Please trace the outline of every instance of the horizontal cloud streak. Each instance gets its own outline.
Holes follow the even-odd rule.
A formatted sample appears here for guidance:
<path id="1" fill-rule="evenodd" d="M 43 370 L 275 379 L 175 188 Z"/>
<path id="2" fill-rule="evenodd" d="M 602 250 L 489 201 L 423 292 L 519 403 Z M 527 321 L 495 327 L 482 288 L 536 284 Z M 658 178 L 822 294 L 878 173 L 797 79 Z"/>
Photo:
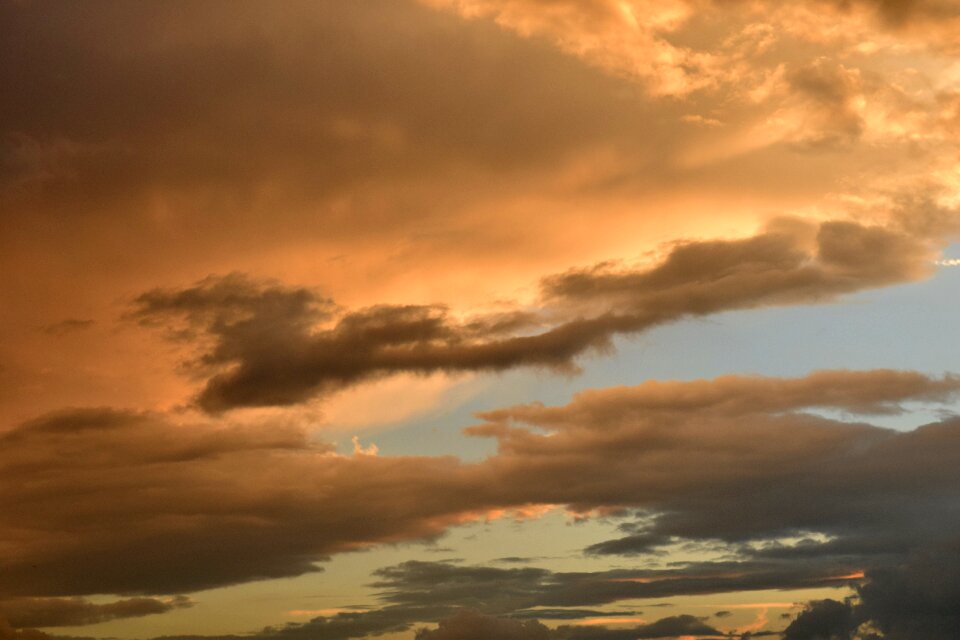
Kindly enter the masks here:
<path id="1" fill-rule="evenodd" d="M 289 405 L 389 374 L 504 370 L 524 366 L 572 370 L 577 357 L 590 350 L 610 349 L 612 339 L 685 318 L 765 306 L 829 302 L 847 293 L 919 279 L 932 271 L 934 248 L 930 240 L 893 227 L 869 226 L 851 222 L 808 223 L 790 218 L 772 222 L 762 233 L 747 239 L 685 242 L 675 246 L 657 266 L 641 269 L 617 268 L 605 265 L 544 278 L 541 309 L 455 320 L 443 306 L 386 305 L 339 313 L 331 302 L 306 289 L 252 281 L 239 274 L 204 280 L 192 287 L 176 290 L 155 289 L 139 296 L 131 315 L 145 324 L 172 324 L 187 320 L 178 337 L 189 338 L 198 332 L 213 342 L 195 363 L 210 374 L 196 401 L 209 413 L 250 406 Z"/>
<path id="2" fill-rule="evenodd" d="M 78 626 L 96 624 L 117 619 L 137 617 L 165 613 L 175 609 L 189 607 L 193 604 L 189 598 L 179 596 L 171 599 L 135 598 L 101 604 L 97 604 L 81 598 L 19 598 L 0 601 L 0 619 L 5 619 L 12 628 Z"/>

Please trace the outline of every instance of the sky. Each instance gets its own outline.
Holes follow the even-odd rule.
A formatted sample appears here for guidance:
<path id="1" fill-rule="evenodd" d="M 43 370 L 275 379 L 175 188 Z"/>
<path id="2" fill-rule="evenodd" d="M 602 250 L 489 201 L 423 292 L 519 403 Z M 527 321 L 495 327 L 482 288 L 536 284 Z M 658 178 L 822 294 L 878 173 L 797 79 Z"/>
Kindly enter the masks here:
<path id="1" fill-rule="evenodd" d="M 953 640 L 960 635 L 960 41 L 960 3 L 952 0 L 177 0 L 163 2 L 0 0 L 0 640 L 642 640 L 646 639 Z"/>

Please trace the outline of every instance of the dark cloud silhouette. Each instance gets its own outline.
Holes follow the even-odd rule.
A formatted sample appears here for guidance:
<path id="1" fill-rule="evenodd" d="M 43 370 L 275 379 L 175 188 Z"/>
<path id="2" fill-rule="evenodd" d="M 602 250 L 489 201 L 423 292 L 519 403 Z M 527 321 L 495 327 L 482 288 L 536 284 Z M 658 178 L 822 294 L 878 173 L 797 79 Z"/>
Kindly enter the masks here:
<path id="1" fill-rule="evenodd" d="M 877 640 L 883 636 L 900 640 L 945 640 L 956 630 L 955 587 L 959 584 L 954 557 L 924 554 L 901 566 L 872 570 L 863 582 L 830 580 L 828 572 L 839 567 L 828 562 L 819 566 L 820 578 L 813 578 L 811 567 L 764 565 L 755 562 L 697 563 L 669 570 L 615 570 L 590 573 L 562 573 L 539 569 L 496 569 L 479 566 L 459 566 L 453 563 L 411 561 L 377 571 L 381 608 L 318 617 L 308 622 L 268 628 L 247 636 L 224 636 L 222 640 L 244 637 L 271 639 L 296 638 L 342 640 L 407 630 L 425 622 L 439 622 L 435 629 L 419 629 L 417 639 L 457 639 L 536 636 L 554 640 L 619 640 L 681 637 L 712 638 L 731 637 L 731 633 L 714 628 L 703 619 L 688 615 L 671 616 L 631 627 L 561 625 L 551 630 L 537 619 L 601 618 L 625 613 L 571 608 L 513 609 L 530 603 L 558 601 L 558 594 L 569 603 L 576 601 L 602 604 L 654 594 L 679 595 L 770 588 L 791 588 L 847 585 L 856 588 L 858 596 L 842 602 L 828 599 L 809 602 L 783 632 L 764 630 L 744 633 L 741 638 L 782 636 L 787 640 Z M 507 586 L 508 593 L 496 594 L 498 579 Z M 217 640 L 213 637 L 190 636 L 178 640 Z M 715 618 L 730 617 L 730 611 L 717 611 Z"/>
<path id="2" fill-rule="evenodd" d="M 96 604 L 81 598 L 21 598 L 0 600 L 0 618 L 6 619 L 11 628 L 77 626 L 95 624 L 117 619 L 136 617 L 165 613 L 174 609 L 192 606 L 192 601 L 184 596 L 179 596 L 175 598 L 163 600 L 152 598 L 134 598 L 102 604 Z"/>
<path id="3" fill-rule="evenodd" d="M 876 567 L 868 571 L 865 582 L 857 588 L 857 597 L 843 602 L 828 600 L 810 602 L 784 632 L 784 640 L 878 640 L 885 638 L 896 640 L 947 640 L 955 637 L 960 626 L 960 613 L 956 605 L 960 596 L 960 543 L 955 538 L 946 544 L 922 547 L 909 555 L 905 560 Z"/>
<path id="4" fill-rule="evenodd" d="M 933 247 L 925 240 L 898 229 L 844 222 L 806 223 L 796 220 L 777 220 L 758 236 L 740 240 L 694 241 L 677 245 L 659 265 L 643 269 L 621 269 L 605 265 L 550 277 L 543 281 L 543 310 L 456 320 L 441 306 L 379 306 L 336 314 L 332 303 L 309 290 L 250 280 L 239 274 L 208 279 L 182 290 L 152 290 L 138 297 L 131 315 L 144 323 L 171 324 L 185 319 L 188 327 L 177 335 L 185 338 L 198 330 L 213 343 L 196 361 L 211 373 L 197 400 L 210 413 L 247 406 L 288 405 L 388 374 L 503 370 L 526 365 L 568 370 L 575 368 L 575 358 L 590 350 L 610 349 L 613 336 L 639 332 L 664 323 L 731 310 L 777 305 L 828 302 L 843 294 L 918 279 L 932 270 Z"/>
<path id="5" fill-rule="evenodd" d="M 436 629 L 420 629 L 416 635 L 416 640 L 485 640 L 489 638 L 508 640 L 550 640 L 551 634 L 549 629 L 535 620 L 523 621 L 493 617 L 466 610 L 448 619 L 441 621 Z"/>
<path id="6" fill-rule="evenodd" d="M 643 532 L 617 539 L 601 542 L 587 547 L 585 552 L 595 554 L 604 554 L 629 555 L 654 553 L 657 548 L 668 545 L 673 540 L 670 536 L 651 532 Z"/>
<path id="7" fill-rule="evenodd" d="M 300 638 L 304 639 L 343 640 L 406 630 L 410 629 L 415 622 L 427 619 L 437 619 L 448 614 L 447 610 L 433 607 L 427 608 L 404 608 L 395 607 L 359 612 L 342 612 L 332 616 L 315 618 L 303 624 L 288 624 L 282 627 L 268 627 L 254 637 L 296 640 Z"/>
<path id="8" fill-rule="evenodd" d="M 960 610 L 955 603 L 960 602 L 960 541 L 953 530 L 950 540 L 944 544 L 921 547 L 909 555 L 905 562 L 875 568 L 867 574 L 869 579 L 858 591 L 860 601 L 854 608 L 859 619 L 868 621 L 887 638 L 910 640 L 946 640 L 956 637 L 960 626 Z"/>
<path id="9" fill-rule="evenodd" d="M 52 596 L 100 593 L 175 593 L 263 578 L 295 575 L 318 570 L 316 563 L 332 551 L 361 547 L 365 541 L 430 537 L 456 521 L 458 461 L 450 458 L 377 459 L 371 456 L 339 457 L 326 445 L 309 442 L 305 432 L 288 426 L 254 427 L 172 424 L 155 415 L 101 410 L 70 411 L 40 418 L 0 435 L 0 549 L 0 594 L 7 596 Z M 449 480 L 452 494 L 430 498 L 428 490 L 439 478 Z"/>
<path id="10" fill-rule="evenodd" d="M 526 619 L 573 620 L 587 618 L 594 618 L 615 617 L 629 615 L 640 615 L 640 612 L 632 611 L 604 611 L 589 609 L 561 608 L 556 609 L 543 608 L 515 611 L 509 614 L 509 617 L 517 619 Z"/>
<path id="11" fill-rule="evenodd" d="M 855 622 L 850 603 L 827 599 L 809 602 L 807 606 L 790 624 L 784 632 L 784 640 L 813 640 L 817 639 L 832 640 L 838 640 L 849 639 L 858 625 Z"/>
<path id="12" fill-rule="evenodd" d="M 706 624 L 699 618 L 689 615 L 679 615 L 661 619 L 651 623 L 625 629 L 577 627 L 561 627 L 556 630 L 555 635 L 561 638 L 573 640 L 620 640 L 666 638 L 673 638 L 681 636 L 704 637 L 726 637 L 724 633 Z"/>
<path id="13" fill-rule="evenodd" d="M 824 563 L 715 562 L 693 563 L 670 569 L 613 570 L 593 572 L 553 572 L 541 568 L 503 569 L 479 566 L 459 566 L 449 563 L 410 561 L 377 571 L 380 580 L 373 585 L 383 590 L 377 596 L 390 607 L 406 608 L 445 607 L 449 609 L 467 607 L 489 614 L 508 615 L 533 607 L 570 608 L 605 605 L 624 600 L 782 588 L 836 587 L 850 585 L 850 578 L 837 573 L 850 573 L 852 565 L 844 566 L 836 562 Z M 503 591 L 497 589 L 498 584 L 505 584 Z M 529 609 L 532 616 L 537 609 Z"/>
<path id="14" fill-rule="evenodd" d="M 416 636 L 417 640 L 485 640 L 489 638 L 512 640 L 631 640 L 676 637 L 680 636 L 711 637 L 723 637 L 723 633 L 703 623 L 700 619 L 686 615 L 664 618 L 651 623 L 626 629 L 613 629 L 601 626 L 580 627 L 574 626 L 564 626 L 551 630 L 536 621 L 523 622 L 508 618 L 499 618 L 464 609 L 450 618 L 441 621 L 436 629 L 420 629 Z"/>

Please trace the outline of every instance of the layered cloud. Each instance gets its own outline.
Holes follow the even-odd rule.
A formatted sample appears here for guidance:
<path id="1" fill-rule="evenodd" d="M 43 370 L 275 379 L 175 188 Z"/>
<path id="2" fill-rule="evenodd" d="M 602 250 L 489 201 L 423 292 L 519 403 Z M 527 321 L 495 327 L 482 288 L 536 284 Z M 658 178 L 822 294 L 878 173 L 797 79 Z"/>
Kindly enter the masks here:
<path id="1" fill-rule="evenodd" d="M 904 433 L 816 416 L 807 411 L 822 408 L 862 413 L 897 411 L 899 403 L 944 401 L 954 396 L 960 385 L 954 376 L 940 379 L 892 371 L 854 372 L 823 372 L 795 380 L 731 377 L 695 382 L 655 383 L 583 394 L 566 407 L 521 406 L 483 414 L 488 423 L 469 432 L 499 438 L 499 453 L 479 463 L 465 464 L 451 457 L 340 456 L 291 427 L 258 428 L 209 424 L 177 424 L 155 415 L 104 410 L 83 410 L 49 415 L 4 433 L 0 469 L 4 480 L 0 500 L 0 592 L 6 597 L 66 596 L 93 593 L 172 593 L 309 572 L 328 554 L 378 543 L 434 537 L 450 526 L 497 510 L 559 504 L 577 512 L 634 508 L 650 516 L 642 533 L 688 540 L 721 540 L 738 545 L 763 569 L 745 581 L 705 588 L 699 578 L 679 574 L 664 582 L 607 581 L 590 589 L 599 600 L 583 601 L 557 596 L 541 605 L 587 605 L 603 600 L 604 589 L 651 596 L 716 588 L 774 588 L 778 567 L 799 564 L 801 582 L 846 575 L 875 558 L 888 558 L 950 537 L 958 469 L 956 419 Z M 832 541 L 782 549 L 767 541 L 804 532 L 818 532 Z"/>

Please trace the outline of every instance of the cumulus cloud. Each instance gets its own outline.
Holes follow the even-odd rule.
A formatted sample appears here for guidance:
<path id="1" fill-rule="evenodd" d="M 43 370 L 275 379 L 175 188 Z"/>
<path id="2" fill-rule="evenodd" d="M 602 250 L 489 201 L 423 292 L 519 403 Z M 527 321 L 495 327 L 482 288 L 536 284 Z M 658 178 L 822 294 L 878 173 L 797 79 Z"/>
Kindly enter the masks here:
<path id="1" fill-rule="evenodd" d="M 829 302 L 844 294 L 914 280 L 931 273 L 935 247 L 926 239 L 895 228 L 834 221 L 815 224 L 789 218 L 772 222 L 762 233 L 746 239 L 684 242 L 673 248 L 658 265 L 637 269 L 603 265 L 544 278 L 540 309 L 456 319 L 443 306 L 384 305 L 338 313 L 332 303 L 307 289 L 253 281 L 239 274 L 207 279 L 185 289 L 153 289 L 138 297 L 131 315 L 146 324 L 185 324 L 177 335 L 188 338 L 197 331 L 212 343 L 195 362 L 210 375 L 196 401 L 210 413 L 246 406 L 289 405 L 371 379 L 401 372 L 427 374 L 439 371 L 499 371 L 526 365 L 571 370 L 577 357 L 590 350 L 610 349 L 613 336 L 636 333 L 669 322 L 726 311 L 776 305 Z"/>

